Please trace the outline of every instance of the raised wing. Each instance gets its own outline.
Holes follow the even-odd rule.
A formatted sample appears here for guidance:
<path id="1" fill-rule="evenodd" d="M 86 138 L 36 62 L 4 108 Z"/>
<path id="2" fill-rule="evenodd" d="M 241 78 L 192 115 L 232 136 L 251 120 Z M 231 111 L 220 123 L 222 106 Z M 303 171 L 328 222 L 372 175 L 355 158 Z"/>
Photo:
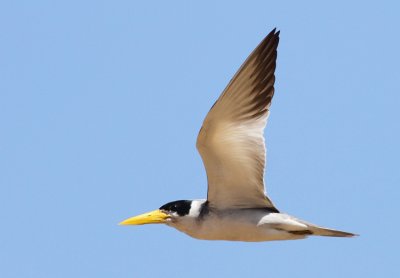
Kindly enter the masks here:
<path id="1" fill-rule="evenodd" d="M 279 32 L 274 29 L 257 47 L 245 61 L 211 109 L 205 119 L 199 133 L 196 146 L 202 158 L 206 169 L 208 180 L 208 200 L 210 206 L 221 209 L 232 208 L 252 208 L 267 207 L 273 210 L 277 211 L 273 204 L 264 192 L 264 172 L 266 151 L 263 133 L 269 114 L 269 109 L 274 92 L 275 72 L 277 53 L 277 48 L 279 41 Z"/>

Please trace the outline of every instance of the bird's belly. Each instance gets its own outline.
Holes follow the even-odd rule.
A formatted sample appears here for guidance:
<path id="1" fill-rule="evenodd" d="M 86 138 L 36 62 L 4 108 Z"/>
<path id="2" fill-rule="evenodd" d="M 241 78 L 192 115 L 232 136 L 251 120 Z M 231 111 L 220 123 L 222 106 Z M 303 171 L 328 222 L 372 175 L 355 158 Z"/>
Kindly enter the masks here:
<path id="1" fill-rule="evenodd" d="M 277 229 L 275 223 L 260 223 L 260 217 L 251 217 L 247 216 L 239 217 L 231 215 L 227 217 L 220 217 L 214 216 L 208 217 L 200 221 L 189 229 L 178 229 L 193 237 L 198 239 L 211 240 L 245 241 L 250 242 L 269 241 L 278 240 L 301 239 L 305 236 L 291 234 L 281 229 Z"/>
<path id="2" fill-rule="evenodd" d="M 211 228 L 204 229 L 200 229 L 192 234 L 188 234 L 194 237 L 199 239 L 210 240 L 217 240 L 240 241 L 256 242 L 260 241 L 281 240 L 287 238 L 287 233 L 283 231 L 276 230 L 272 228 L 262 227 L 246 227 L 242 226 L 232 225 L 218 226 L 218 225 Z"/>

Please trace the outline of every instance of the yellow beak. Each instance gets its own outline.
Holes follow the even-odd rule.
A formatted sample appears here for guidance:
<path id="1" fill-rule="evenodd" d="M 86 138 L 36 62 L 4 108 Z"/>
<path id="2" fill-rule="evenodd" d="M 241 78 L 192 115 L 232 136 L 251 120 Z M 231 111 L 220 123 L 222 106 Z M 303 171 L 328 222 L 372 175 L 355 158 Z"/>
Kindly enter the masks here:
<path id="1" fill-rule="evenodd" d="M 160 210 L 155 210 L 150 212 L 149 212 L 133 217 L 127 219 L 119 223 L 119 225 L 139 225 L 148 224 L 165 223 L 168 218 L 170 218 L 170 216 Z"/>

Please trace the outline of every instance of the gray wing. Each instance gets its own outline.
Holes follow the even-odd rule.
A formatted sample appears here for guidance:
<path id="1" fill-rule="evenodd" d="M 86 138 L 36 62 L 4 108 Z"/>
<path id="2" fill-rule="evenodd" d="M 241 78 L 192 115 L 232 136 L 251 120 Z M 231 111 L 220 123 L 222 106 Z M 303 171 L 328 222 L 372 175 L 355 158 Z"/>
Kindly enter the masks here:
<path id="1" fill-rule="evenodd" d="M 269 114 L 269 109 L 274 92 L 275 72 L 277 53 L 277 48 L 279 41 L 279 32 L 274 29 L 257 47 L 245 61 L 206 116 L 198 136 L 196 145 L 206 169 L 208 180 L 208 199 L 210 206 L 218 208 L 250 208 L 267 207 L 277 211 L 271 201 L 264 192 L 264 174 L 266 151 L 263 133 Z"/>

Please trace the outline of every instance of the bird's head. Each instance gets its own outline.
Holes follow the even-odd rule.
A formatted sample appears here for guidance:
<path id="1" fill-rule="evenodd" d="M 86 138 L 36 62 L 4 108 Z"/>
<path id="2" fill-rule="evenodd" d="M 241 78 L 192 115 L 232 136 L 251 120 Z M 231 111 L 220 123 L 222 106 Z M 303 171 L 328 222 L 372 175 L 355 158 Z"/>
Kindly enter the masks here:
<path id="1" fill-rule="evenodd" d="M 180 201 L 175 201 L 165 204 L 158 209 L 153 211 L 148 212 L 140 215 L 129 218 L 119 223 L 121 225 L 132 225 L 155 224 L 172 224 L 184 218 L 198 217 L 205 200 L 178 200 Z"/>

